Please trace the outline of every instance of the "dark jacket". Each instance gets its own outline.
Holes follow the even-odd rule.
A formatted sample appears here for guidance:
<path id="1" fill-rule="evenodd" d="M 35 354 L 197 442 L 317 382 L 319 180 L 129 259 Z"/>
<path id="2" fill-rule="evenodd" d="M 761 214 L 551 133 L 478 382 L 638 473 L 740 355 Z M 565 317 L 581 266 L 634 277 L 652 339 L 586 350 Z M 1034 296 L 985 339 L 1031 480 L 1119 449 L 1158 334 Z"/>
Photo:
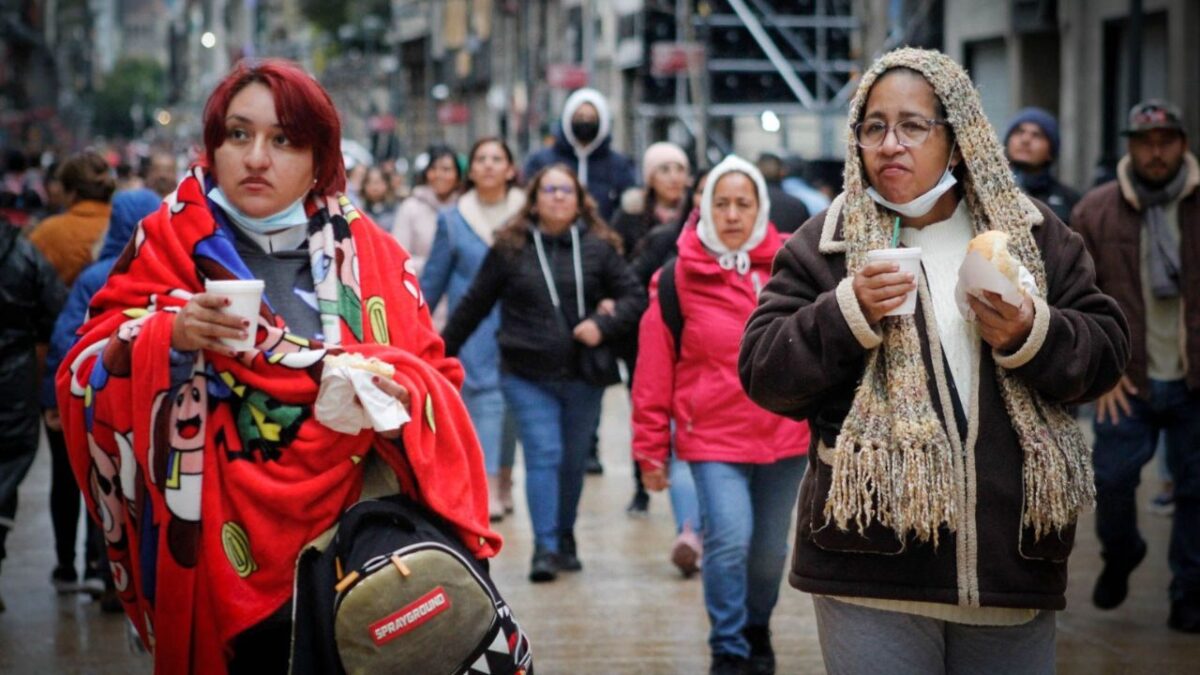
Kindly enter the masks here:
<path id="1" fill-rule="evenodd" d="M 665 223 L 652 227 L 638 242 L 630 257 L 630 266 L 644 287 L 648 288 L 655 272 L 678 254 L 677 242 L 683 230 L 690 227 L 694 228 L 699 221 L 699 208 L 690 208 L 682 212 L 675 222 Z M 693 193 L 690 189 L 685 197 L 687 205 L 693 204 Z"/>
<path id="2" fill-rule="evenodd" d="M 584 282 L 584 305 L 591 315 L 578 317 L 571 236 L 569 232 L 556 236 L 543 235 L 546 254 L 561 302 L 561 310 L 566 323 L 557 317 L 538 260 L 532 234 L 528 232 L 523 246 L 513 249 L 499 241 L 490 249 L 470 287 L 457 306 L 443 331 L 447 353 L 454 356 L 497 302 L 501 303 L 498 338 L 502 370 L 532 380 L 558 380 L 578 378 L 577 354 L 581 346 L 567 330 L 589 317 L 596 322 L 606 343 L 617 340 L 634 330 L 647 302 L 646 293 L 613 245 L 583 230 L 581 238 L 582 275 Z M 598 303 L 607 297 L 617 301 L 614 315 L 602 315 L 595 312 Z"/>
<path id="3" fill-rule="evenodd" d="M 807 208 L 801 200 L 785 191 L 779 182 L 768 182 L 767 186 L 770 202 L 769 217 L 781 234 L 789 235 L 799 229 L 809 218 L 810 214 Z"/>
<path id="4" fill-rule="evenodd" d="M 1070 225 L 1070 218 L 1072 210 L 1081 198 L 1080 193 L 1058 181 L 1048 168 L 1044 173 L 1035 175 L 1025 174 L 1018 171 L 1014 172 L 1023 190 L 1030 196 L 1045 203 L 1057 217 L 1065 223 Z"/>
<path id="5" fill-rule="evenodd" d="M 595 201 L 602 217 L 608 222 L 616 210 L 621 195 L 636 184 L 633 162 L 626 156 L 612 149 L 611 137 L 604 140 L 588 157 L 588 169 L 587 190 Z M 561 163 L 578 172 L 578 159 L 573 147 L 566 138 L 560 127 L 555 137 L 555 144 L 531 154 L 527 159 L 522 172 L 526 182 L 542 168 Z"/>
<path id="6" fill-rule="evenodd" d="M 826 526 L 823 508 L 832 481 L 827 449 L 834 447 L 862 376 L 868 351 L 849 322 L 870 333 L 851 290 L 845 311 L 837 298 L 839 283 L 849 290 L 840 219 L 823 213 L 808 221 L 785 245 L 776 258 L 773 273 L 748 324 L 738 365 L 743 386 L 754 401 L 771 411 L 810 422 L 813 434 L 812 462 L 800 488 L 795 554 L 789 582 L 799 589 L 812 593 L 961 604 L 960 587 L 977 593 L 981 606 L 1062 609 L 1074 526 L 1034 541 L 1031 531 L 1021 529 L 1023 452 L 1002 400 L 992 349 L 981 349 L 978 371 L 978 399 L 969 418 L 951 389 L 951 406 L 943 406 L 931 374 L 929 398 L 949 432 L 953 424 L 964 439 L 971 428 L 978 429 L 976 446 L 964 445 L 967 458 L 956 470 L 955 482 L 976 486 L 974 500 L 958 506 L 969 515 L 954 535 L 943 529 L 938 547 L 912 539 L 902 543 L 892 531 L 873 521 L 863 533 Z M 1032 229 L 1047 269 L 1048 298 L 1034 303 L 1049 318 L 1040 348 L 1032 335 L 1028 351 L 1001 357 L 1005 366 L 1051 402 L 1070 403 L 1096 398 L 1116 383 L 1128 357 L 1128 330 L 1116 303 L 1096 289 L 1094 268 L 1081 240 L 1044 207 L 1039 207 L 1045 221 Z M 925 321 L 917 321 L 926 371 L 934 374 Z M 828 241 L 822 246 L 822 230 L 828 226 Z M 830 209 L 840 209 L 840 198 Z"/>
<path id="7" fill-rule="evenodd" d="M 652 230 L 663 225 L 674 226 L 677 236 L 680 227 L 689 214 L 685 211 L 666 222 L 658 222 L 656 212 L 656 205 L 648 188 L 635 187 L 626 191 L 621 196 L 620 207 L 610 222 L 610 226 L 622 239 L 624 256 L 631 262 L 641 250 L 644 237 Z M 691 205 L 692 198 L 689 190 L 683 197 L 683 204 Z"/>
<path id="8" fill-rule="evenodd" d="M 1146 314 L 1142 291 L 1140 240 L 1143 218 L 1127 174 L 1128 158 L 1119 164 L 1118 179 L 1089 191 L 1073 210 L 1072 227 L 1080 233 L 1096 263 L 1098 286 L 1117 301 L 1129 323 L 1132 348 L 1126 373 L 1143 397 L 1149 394 L 1147 370 Z M 1181 326 L 1188 388 L 1194 391 L 1200 390 L 1200 165 L 1189 153 L 1183 169 L 1190 172 L 1178 205 L 1180 233 L 1181 288 L 1184 317 Z"/>
<path id="9" fill-rule="evenodd" d="M 0 393 L 0 456 L 10 448 L 36 450 L 39 430 L 39 412 L 35 345 L 49 342 L 55 318 L 62 307 L 67 292 L 55 269 L 31 243 L 20 236 L 20 231 L 0 217 Z"/>

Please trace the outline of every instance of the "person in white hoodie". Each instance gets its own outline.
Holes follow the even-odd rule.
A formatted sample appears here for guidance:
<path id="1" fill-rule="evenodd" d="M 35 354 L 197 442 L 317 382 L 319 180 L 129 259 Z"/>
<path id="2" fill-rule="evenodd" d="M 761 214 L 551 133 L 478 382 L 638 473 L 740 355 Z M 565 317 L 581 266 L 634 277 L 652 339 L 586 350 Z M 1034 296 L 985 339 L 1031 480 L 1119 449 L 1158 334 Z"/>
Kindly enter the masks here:
<path id="1" fill-rule="evenodd" d="M 547 166 L 561 163 L 573 169 L 596 203 L 601 216 L 609 222 L 617 208 L 621 194 L 636 184 L 634 164 L 629 157 L 611 148 L 611 113 L 605 97 L 596 89 L 584 88 L 575 91 L 566 99 L 554 145 L 529 155 L 522 172 L 526 180 Z"/>

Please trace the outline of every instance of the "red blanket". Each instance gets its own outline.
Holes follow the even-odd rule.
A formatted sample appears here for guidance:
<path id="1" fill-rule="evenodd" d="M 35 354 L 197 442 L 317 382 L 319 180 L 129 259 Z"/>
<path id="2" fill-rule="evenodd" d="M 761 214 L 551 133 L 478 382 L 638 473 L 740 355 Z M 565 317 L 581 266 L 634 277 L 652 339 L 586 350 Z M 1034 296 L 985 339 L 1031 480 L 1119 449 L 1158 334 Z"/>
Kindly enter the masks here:
<path id="1" fill-rule="evenodd" d="M 234 359 L 207 351 L 193 356 L 171 352 L 170 339 L 175 314 L 208 280 L 251 277 L 235 251 L 231 232 L 205 196 L 207 178 L 196 167 L 158 211 L 145 219 L 93 303 L 79 340 L 57 375 L 58 396 L 73 469 L 91 513 L 102 524 L 116 588 L 160 673 L 224 673 L 229 639 L 270 615 L 291 598 L 296 554 L 360 497 L 363 458 L 374 450 L 395 470 L 406 490 L 455 525 L 467 546 L 480 558 L 495 555 L 502 542 L 489 528 L 485 474 L 478 442 L 458 393 L 463 371 L 456 360 L 445 357 L 406 252 L 343 199 L 310 199 L 309 247 L 325 342 L 290 335 L 266 298 L 261 307 L 255 348 Z M 401 445 L 366 431 L 354 436 L 334 432 L 313 419 L 324 355 L 341 350 L 359 352 L 395 364 L 395 379 L 412 394 L 412 421 L 403 427 Z"/>

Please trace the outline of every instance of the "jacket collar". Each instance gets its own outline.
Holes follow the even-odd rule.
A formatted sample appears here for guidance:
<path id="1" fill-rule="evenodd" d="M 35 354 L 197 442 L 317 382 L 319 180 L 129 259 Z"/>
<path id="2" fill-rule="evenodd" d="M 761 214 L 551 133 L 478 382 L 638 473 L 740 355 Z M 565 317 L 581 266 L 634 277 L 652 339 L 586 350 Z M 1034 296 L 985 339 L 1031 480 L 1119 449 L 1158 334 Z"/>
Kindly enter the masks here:
<path id="1" fill-rule="evenodd" d="M 572 244 L 572 239 L 569 227 L 559 234 L 551 234 L 541 231 L 543 242 L 548 244 L 561 245 L 565 246 L 569 248 Z M 578 228 L 579 235 L 581 240 L 588 231 L 587 223 L 581 219 L 575 222 L 574 226 Z M 531 242 L 533 238 L 533 230 L 538 227 L 537 222 L 528 222 L 527 237 Z"/>
<path id="2" fill-rule="evenodd" d="M 1133 184 L 1131 160 L 1127 153 L 1119 162 L 1117 168 L 1117 178 L 1122 196 L 1129 205 L 1136 211 L 1142 211 Z M 1191 152 L 1185 152 L 1183 165 L 1180 169 L 1188 172 L 1188 176 L 1179 198 L 1184 199 L 1193 193 L 1200 184 L 1200 164 Z"/>
<path id="3" fill-rule="evenodd" d="M 72 205 L 68 208 L 68 213 L 74 216 L 89 218 L 111 215 L 111 204 L 93 200 L 82 200 Z"/>
<path id="4" fill-rule="evenodd" d="M 482 206 L 476 190 L 472 189 L 459 198 L 458 205 L 459 212 L 469 228 L 489 246 L 493 244 L 495 231 L 500 228 L 493 228 L 483 216 Z M 525 202 L 525 193 L 520 189 L 513 187 L 508 190 L 506 197 L 507 220 L 520 211 Z"/>

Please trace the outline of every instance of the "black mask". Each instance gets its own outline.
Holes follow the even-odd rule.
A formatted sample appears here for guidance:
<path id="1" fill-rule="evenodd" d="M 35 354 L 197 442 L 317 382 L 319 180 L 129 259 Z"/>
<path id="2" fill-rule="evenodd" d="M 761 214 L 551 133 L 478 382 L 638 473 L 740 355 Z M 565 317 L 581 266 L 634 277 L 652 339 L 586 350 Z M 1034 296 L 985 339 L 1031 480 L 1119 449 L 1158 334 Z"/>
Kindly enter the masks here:
<path id="1" fill-rule="evenodd" d="M 598 121 L 585 120 L 583 121 L 572 121 L 571 125 L 571 129 L 574 136 L 578 141 L 585 145 L 590 143 L 596 139 L 599 133 L 600 125 Z"/>

